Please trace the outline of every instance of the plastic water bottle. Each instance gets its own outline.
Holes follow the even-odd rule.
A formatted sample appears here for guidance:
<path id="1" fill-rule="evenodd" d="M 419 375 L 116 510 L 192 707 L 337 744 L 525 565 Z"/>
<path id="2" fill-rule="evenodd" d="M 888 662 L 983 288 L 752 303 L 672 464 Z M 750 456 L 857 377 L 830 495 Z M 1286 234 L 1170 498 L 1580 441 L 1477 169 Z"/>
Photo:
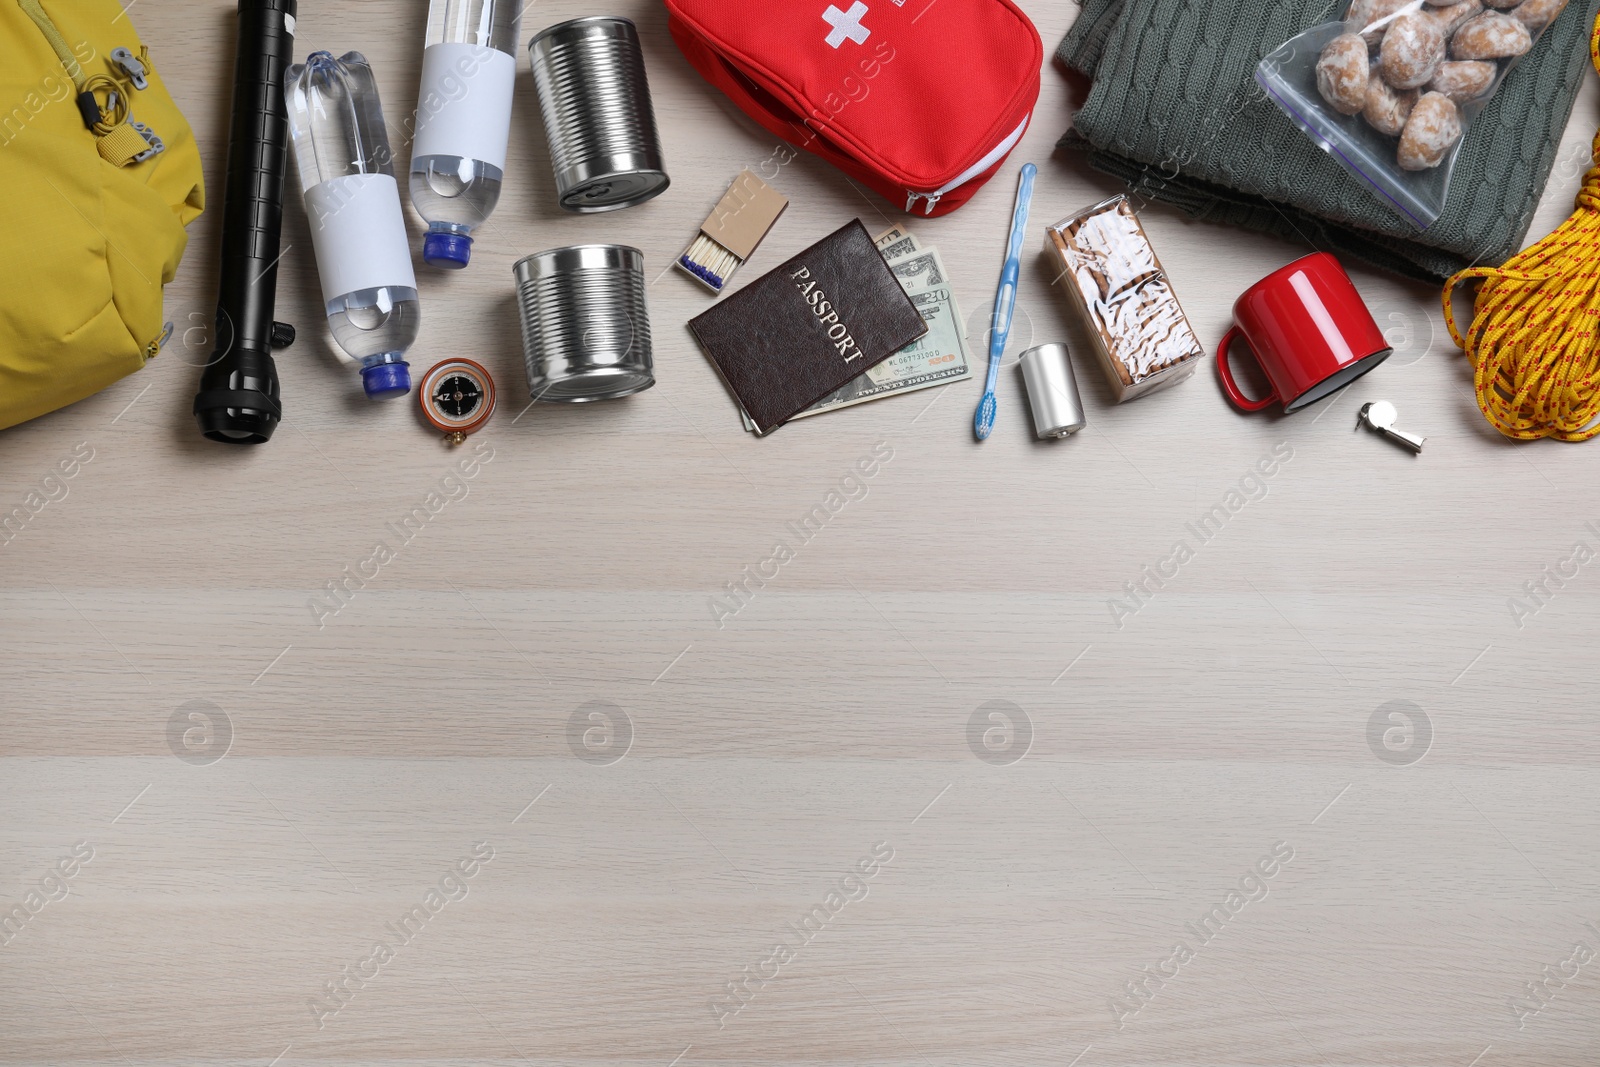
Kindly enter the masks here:
<path id="1" fill-rule="evenodd" d="M 430 227 L 423 244 L 423 260 L 438 268 L 461 269 L 469 262 L 473 230 L 491 215 L 501 192 L 509 136 L 522 5 L 501 0 L 431 0 L 410 177 L 413 205 Z"/>
<path id="2" fill-rule="evenodd" d="M 367 396 L 376 399 L 402 395 L 411 390 L 405 351 L 415 342 L 420 326 L 420 307 L 401 202 L 380 101 L 372 70 L 361 53 L 351 52 L 338 59 L 321 50 L 285 72 L 285 88 L 291 132 L 329 323 L 345 362 L 359 367 Z"/>

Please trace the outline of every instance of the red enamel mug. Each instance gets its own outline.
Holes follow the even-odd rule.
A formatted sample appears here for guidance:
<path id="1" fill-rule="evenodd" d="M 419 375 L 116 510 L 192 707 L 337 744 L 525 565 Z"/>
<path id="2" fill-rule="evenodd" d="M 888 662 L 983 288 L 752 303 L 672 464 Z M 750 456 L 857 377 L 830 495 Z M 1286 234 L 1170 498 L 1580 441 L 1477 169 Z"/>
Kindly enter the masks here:
<path id="1" fill-rule="evenodd" d="M 1234 305 L 1234 326 L 1225 334 L 1218 349 L 1217 370 L 1224 391 L 1236 408 L 1250 413 L 1280 402 L 1287 414 L 1322 399 L 1380 365 L 1392 350 L 1348 275 L 1333 255 L 1318 251 L 1273 272 L 1247 290 Z M 1271 384 L 1271 392 L 1257 401 L 1247 398 L 1235 382 L 1228 360 L 1229 348 L 1236 337 L 1244 340 Z"/>

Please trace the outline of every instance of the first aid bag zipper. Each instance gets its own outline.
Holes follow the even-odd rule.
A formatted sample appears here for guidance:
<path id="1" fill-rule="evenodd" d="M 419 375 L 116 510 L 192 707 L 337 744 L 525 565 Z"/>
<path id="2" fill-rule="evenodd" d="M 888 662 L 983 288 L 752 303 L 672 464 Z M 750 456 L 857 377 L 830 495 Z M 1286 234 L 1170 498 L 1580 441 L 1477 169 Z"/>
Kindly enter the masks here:
<path id="1" fill-rule="evenodd" d="M 982 158 L 947 184 L 932 191 L 919 191 L 907 189 L 906 212 L 911 213 L 919 199 L 925 201 L 924 214 L 930 216 L 942 197 L 977 177 L 992 167 L 1015 147 L 1022 137 L 1032 113 L 1024 116 L 1019 126 Z"/>

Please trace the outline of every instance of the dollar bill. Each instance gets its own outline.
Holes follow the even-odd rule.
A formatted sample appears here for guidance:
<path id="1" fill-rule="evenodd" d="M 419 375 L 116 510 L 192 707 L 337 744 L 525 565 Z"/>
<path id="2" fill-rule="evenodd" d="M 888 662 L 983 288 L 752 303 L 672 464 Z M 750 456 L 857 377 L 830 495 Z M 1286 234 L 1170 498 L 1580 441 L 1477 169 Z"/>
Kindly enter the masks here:
<path id="1" fill-rule="evenodd" d="M 883 249 L 888 245 L 911 236 L 902 226 L 895 225 L 874 237 L 874 243 L 878 248 Z"/>
<path id="2" fill-rule="evenodd" d="M 886 261 L 891 261 L 911 254 L 921 249 L 914 236 L 906 235 L 886 245 L 880 246 L 880 251 Z"/>
<path id="3" fill-rule="evenodd" d="M 928 325 L 927 334 L 796 415 L 798 419 L 859 404 L 889 396 L 938 386 L 971 377 L 972 369 L 964 334 L 964 321 L 949 286 L 907 287 L 908 295 Z M 754 424 L 745 416 L 745 428 L 753 432 Z"/>
<path id="4" fill-rule="evenodd" d="M 901 281 L 902 286 L 924 288 L 950 285 L 950 277 L 936 248 L 927 248 L 889 260 L 891 269 Z"/>
<path id="5" fill-rule="evenodd" d="M 907 233 L 904 227 L 892 226 L 871 239 L 885 259 L 897 259 L 922 250 L 922 243 Z"/>
<path id="6" fill-rule="evenodd" d="M 886 397 L 933 387 L 968 378 L 972 373 L 962 332 L 962 322 L 952 294 L 946 286 L 913 292 L 910 297 L 929 325 L 929 333 L 795 416 L 802 418 Z"/>
<path id="7" fill-rule="evenodd" d="M 878 235 L 874 240 L 885 260 L 892 260 L 920 250 L 921 246 L 915 237 L 897 225 Z"/>

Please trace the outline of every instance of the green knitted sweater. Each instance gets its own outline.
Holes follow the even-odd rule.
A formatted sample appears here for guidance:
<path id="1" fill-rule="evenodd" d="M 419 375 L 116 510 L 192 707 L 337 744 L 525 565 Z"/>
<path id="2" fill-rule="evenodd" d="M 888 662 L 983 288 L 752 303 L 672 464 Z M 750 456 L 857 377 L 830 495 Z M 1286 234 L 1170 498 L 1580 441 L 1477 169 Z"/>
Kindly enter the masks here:
<path id="1" fill-rule="evenodd" d="M 1091 165 L 1128 183 L 1136 194 L 1174 204 L 1195 217 L 1273 233 L 1356 258 L 1402 275 L 1437 282 L 1472 264 L 1499 264 L 1519 249 L 1549 174 L 1578 89 L 1590 65 L 1587 41 L 1600 0 L 1573 0 L 1509 77 L 1470 128 L 1458 158 L 1444 212 L 1432 226 L 1420 233 L 1326 155 L 1259 90 L 1252 77 L 1257 61 L 1288 38 L 1342 13 L 1343 0 L 1083 0 L 1080 16 L 1056 53 L 1062 63 L 1093 78 L 1093 89 L 1061 146 L 1087 152 Z"/>

